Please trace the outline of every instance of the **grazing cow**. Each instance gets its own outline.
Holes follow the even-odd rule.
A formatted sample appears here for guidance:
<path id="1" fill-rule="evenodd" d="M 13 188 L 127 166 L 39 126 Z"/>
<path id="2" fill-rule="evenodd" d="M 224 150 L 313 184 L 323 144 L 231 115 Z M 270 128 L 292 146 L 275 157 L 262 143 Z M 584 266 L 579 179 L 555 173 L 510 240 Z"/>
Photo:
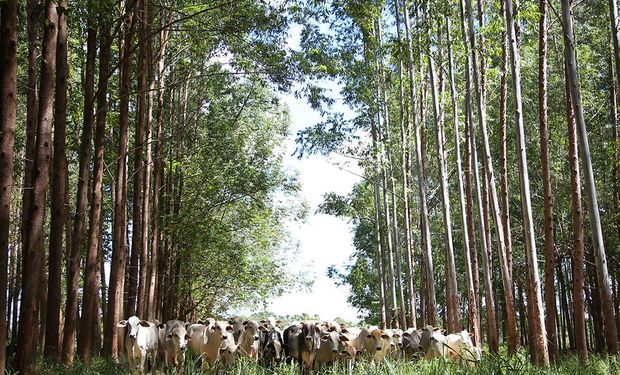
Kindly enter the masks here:
<path id="1" fill-rule="evenodd" d="M 355 360 L 358 355 L 363 352 L 363 344 L 360 335 L 361 330 L 358 328 L 342 328 L 341 333 L 341 339 L 339 345 L 340 358 L 344 360 Z M 347 339 L 345 341 L 343 337 Z"/>
<path id="2" fill-rule="evenodd" d="M 371 328 L 361 330 L 360 335 L 365 351 L 368 352 L 374 362 L 380 362 L 388 355 L 391 345 L 391 338 L 389 334 L 375 326 L 369 327 Z"/>
<path id="3" fill-rule="evenodd" d="M 402 344 L 403 342 L 402 351 L 404 356 L 408 358 L 413 358 L 419 355 L 425 351 L 420 344 L 421 334 L 421 330 L 410 328 L 402 333 Z"/>
<path id="4" fill-rule="evenodd" d="M 188 333 L 190 336 L 190 350 L 194 356 L 198 356 L 203 362 L 205 361 L 211 366 L 215 364 L 219 356 L 219 350 L 222 344 L 222 342 L 228 338 L 226 332 L 232 332 L 233 330 L 232 326 L 217 322 L 208 325 L 198 324 L 194 324 L 189 327 Z"/>
<path id="5" fill-rule="evenodd" d="M 246 356 L 255 361 L 259 360 L 258 359 L 259 351 L 259 326 L 257 322 L 251 320 L 247 320 L 243 322 L 243 330 L 238 340 L 238 350 L 242 355 Z"/>
<path id="6" fill-rule="evenodd" d="M 430 340 L 430 346 L 426 353 L 425 359 L 431 359 L 439 357 L 444 357 L 445 359 L 448 355 L 448 344 L 447 337 L 443 334 L 441 330 L 435 330 L 432 334 Z"/>
<path id="7" fill-rule="evenodd" d="M 316 360 L 317 364 L 331 364 L 338 359 L 339 350 L 341 341 L 347 342 L 348 338 L 334 330 L 322 330 L 321 333 L 321 343 L 320 347 L 316 352 Z"/>
<path id="8" fill-rule="evenodd" d="M 313 322 L 303 322 L 299 324 L 292 325 L 285 329 L 283 337 L 284 343 L 284 349 L 286 356 L 293 360 L 297 360 L 300 366 L 302 374 L 310 371 L 316 366 L 316 352 L 320 347 L 321 343 L 320 338 L 320 327 Z"/>
<path id="9" fill-rule="evenodd" d="M 446 336 L 446 347 L 445 354 L 448 358 L 458 360 L 462 362 L 464 361 L 468 364 L 472 366 L 481 360 L 481 353 L 479 349 L 474 346 L 471 337 L 473 334 L 468 333 L 465 329 L 459 333 L 450 334 Z"/>
<path id="10" fill-rule="evenodd" d="M 166 323 L 163 336 L 160 331 L 160 351 L 163 355 L 164 369 L 174 368 L 181 364 L 184 361 L 185 357 L 184 351 L 187 344 L 191 337 L 187 331 L 184 322 L 177 320 L 171 320 Z"/>
<path id="11" fill-rule="evenodd" d="M 139 372 L 142 373 L 145 371 L 145 366 L 147 355 L 151 353 L 154 365 L 156 361 L 158 346 L 158 326 L 154 323 L 142 320 L 135 315 L 126 320 L 123 320 L 117 323 L 117 327 L 125 327 L 129 325 L 129 329 L 125 339 L 125 347 L 127 352 L 129 365 L 133 372 L 139 361 Z"/>
<path id="12" fill-rule="evenodd" d="M 270 367 L 280 362 L 282 349 L 282 335 L 278 329 L 272 327 L 268 328 L 264 326 L 259 326 L 259 358 L 261 359 L 262 363 Z"/>

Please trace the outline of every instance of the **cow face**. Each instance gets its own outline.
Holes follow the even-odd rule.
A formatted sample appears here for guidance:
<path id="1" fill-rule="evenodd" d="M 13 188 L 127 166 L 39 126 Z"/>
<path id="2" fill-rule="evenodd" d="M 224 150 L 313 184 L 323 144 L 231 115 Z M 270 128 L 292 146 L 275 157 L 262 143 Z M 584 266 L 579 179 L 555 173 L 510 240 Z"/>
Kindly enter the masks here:
<path id="1" fill-rule="evenodd" d="M 402 333 L 402 344 L 403 342 L 402 350 L 405 355 L 410 356 L 414 356 L 419 353 L 424 352 L 424 350 L 420 343 L 421 337 L 421 331 L 419 330 L 411 329 Z"/>
<path id="2" fill-rule="evenodd" d="M 338 353 L 338 350 L 340 338 L 338 333 L 334 331 L 323 331 L 321 334 L 321 346 L 326 345 L 332 350 L 332 353 Z"/>
<path id="3" fill-rule="evenodd" d="M 376 351 L 380 351 L 382 349 L 383 345 L 383 340 L 390 341 L 391 337 L 382 330 L 380 329 L 373 329 L 375 330 L 371 331 L 367 338 L 369 339 L 372 345 L 371 347 L 375 347 Z"/>
<path id="4" fill-rule="evenodd" d="M 125 327 L 129 325 L 130 329 L 128 334 L 130 338 L 132 340 L 136 338 L 140 325 L 148 327 L 148 322 L 147 322 L 140 320 L 137 316 L 133 316 L 129 318 L 130 319 L 119 321 L 121 322 L 117 323 L 117 327 Z"/>
<path id="5" fill-rule="evenodd" d="M 261 356 L 266 363 L 270 365 L 274 364 L 279 362 L 281 358 L 282 344 L 282 338 L 279 332 L 274 329 L 268 329 L 264 328 L 266 329 L 261 330 L 260 348 Z"/>
<path id="6" fill-rule="evenodd" d="M 191 337 L 187 332 L 184 326 L 180 325 L 177 325 L 168 333 L 167 338 L 172 341 L 174 347 L 178 347 L 180 350 L 184 350 L 187 344 Z"/>
<path id="7" fill-rule="evenodd" d="M 258 341 L 259 339 L 259 327 L 256 321 L 244 321 L 243 324 L 245 334 L 251 336 L 253 341 Z"/>

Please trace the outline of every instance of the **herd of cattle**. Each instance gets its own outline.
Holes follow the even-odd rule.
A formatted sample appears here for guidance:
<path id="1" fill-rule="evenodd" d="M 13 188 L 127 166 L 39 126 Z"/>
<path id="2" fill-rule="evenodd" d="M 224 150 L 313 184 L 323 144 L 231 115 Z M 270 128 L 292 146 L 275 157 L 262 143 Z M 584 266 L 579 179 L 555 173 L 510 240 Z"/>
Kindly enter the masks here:
<path id="1" fill-rule="evenodd" d="M 296 322 L 281 330 L 277 325 L 281 323 L 272 317 L 259 322 L 235 317 L 228 321 L 220 321 L 210 318 L 203 322 L 185 323 L 179 320 L 171 320 L 166 323 L 150 322 L 133 316 L 118 323 L 117 327 L 129 327 L 124 342 L 132 372 L 137 367 L 140 372 L 146 371 L 147 355 L 152 358 L 152 368 L 165 371 L 177 368 L 184 363 L 186 350 L 192 359 L 204 366 L 213 366 L 219 361 L 225 366 L 231 366 L 238 356 L 244 356 L 270 367 L 283 359 L 300 363 L 302 372 L 339 361 L 350 361 L 364 355 L 376 363 L 388 358 L 428 358 L 443 357 L 458 360 L 472 365 L 481 359 L 481 350 L 473 345 L 470 335 L 467 331 L 445 335 L 442 330 L 428 325 L 422 329 L 381 329 L 375 326 L 367 328 L 349 328 L 335 322 Z"/>

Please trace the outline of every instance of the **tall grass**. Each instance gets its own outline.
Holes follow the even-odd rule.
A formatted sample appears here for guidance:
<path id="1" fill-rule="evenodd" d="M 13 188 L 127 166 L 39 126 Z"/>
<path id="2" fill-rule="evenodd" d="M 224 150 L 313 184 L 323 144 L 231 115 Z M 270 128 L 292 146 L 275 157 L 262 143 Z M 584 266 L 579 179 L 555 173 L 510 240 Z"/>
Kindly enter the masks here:
<path id="1" fill-rule="evenodd" d="M 413 361 L 403 360 L 388 360 L 379 364 L 375 364 L 367 360 L 361 360 L 354 363 L 340 363 L 313 371 L 314 375 L 405 375 L 422 374 L 429 375 L 462 374 L 497 375 L 535 374 L 581 374 L 585 375 L 598 374 L 620 374 L 620 359 L 616 356 L 607 357 L 591 355 L 588 364 L 580 364 L 576 356 L 570 355 L 563 356 L 557 365 L 546 368 L 538 368 L 530 364 L 527 352 L 523 350 L 511 357 L 504 355 L 485 355 L 480 363 L 473 367 L 441 359 Z M 226 368 L 217 363 L 213 368 L 201 368 L 191 361 L 186 361 L 185 365 L 174 374 L 191 375 L 197 374 L 206 375 L 299 375 L 301 369 L 295 364 L 281 363 L 271 368 L 264 367 L 241 357 L 232 367 Z M 80 363 L 68 369 L 60 364 L 38 359 L 39 374 L 45 375 L 52 374 L 85 375 L 97 374 L 106 375 L 116 375 L 129 374 L 128 366 L 124 360 L 119 363 L 104 358 L 94 358 L 88 366 Z"/>

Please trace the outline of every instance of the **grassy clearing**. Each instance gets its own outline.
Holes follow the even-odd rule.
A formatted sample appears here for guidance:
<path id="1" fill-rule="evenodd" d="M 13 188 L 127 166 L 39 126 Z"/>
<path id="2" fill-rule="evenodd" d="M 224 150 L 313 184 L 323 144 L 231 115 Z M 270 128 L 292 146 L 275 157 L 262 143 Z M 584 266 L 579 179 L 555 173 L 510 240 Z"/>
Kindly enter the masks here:
<path id="1" fill-rule="evenodd" d="M 478 374 L 482 375 L 513 374 L 581 374 L 585 375 L 598 374 L 620 374 L 620 358 L 615 356 L 605 357 L 591 355 L 589 363 L 585 365 L 580 364 L 576 356 L 568 355 L 563 357 L 558 365 L 545 369 L 536 368 L 529 363 L 529 359 L 525 351 L 521 351 L 514 357 L 486 355 L 478 366 L 473 368 L 440 359 L 429 361 L 424 360 L 415 362 L 403 360 L 386 361 L 377 366 L 363 359 L 354 364 L 340 364 L 315 371 L 315 375 L 399 375 L 422 374 L 435 375 L 442 374 Z M 238 360 L 234 367 L 226 369 L 219 366 L 201 371 L 190 362 L 176 374 L 189 375 L 197 374 L 208 375 L 217 375 L 221 374 L 240 375 L 299 375 L 299 369 L 296 365 L 286 364 L 281 364 L 271 369 L 265 368 L 247 360 Z M 39 360 L 39 374 L 46 375 L 58 374 L 77 375 L 89 375 L 93 374 L 110 375 L 129 374 L 128 367 L 125 362 L 118 363 L 102 358 L 95 358 L 89 366 L 78 363 L 73 368 L 67 369 L 61 365 Z"/>

